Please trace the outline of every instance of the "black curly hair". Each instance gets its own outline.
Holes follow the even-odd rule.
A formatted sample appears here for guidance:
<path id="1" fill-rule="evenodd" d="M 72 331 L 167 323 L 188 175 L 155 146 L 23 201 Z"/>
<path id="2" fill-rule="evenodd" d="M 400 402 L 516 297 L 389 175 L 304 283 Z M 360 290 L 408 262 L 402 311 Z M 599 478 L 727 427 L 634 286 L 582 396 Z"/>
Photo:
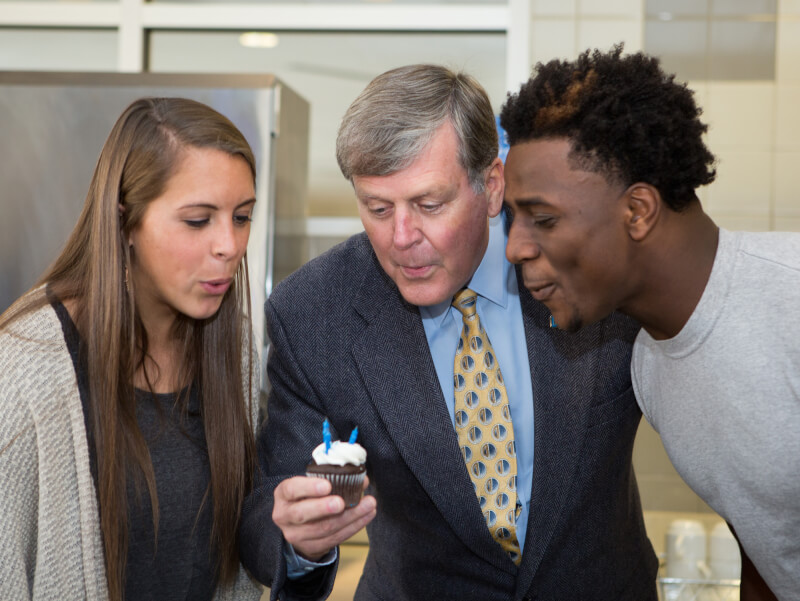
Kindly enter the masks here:
<path id="1" fill-rule="evenodd" d="M 628 185 L 642 181 L 655 186 L 670 209 L 680 211 L 696 199 L 695 188 L 712 182 L 715 178 L 714 157 L 705 146 L 702 137 L 708 127 L 699 120 L 701 109 L 695 104 L 692 91 L 662 71 L 657 58 L 640 53 L 622 56 L 623 44 L 618 44 L 609 52 L 585 50 L 575 61 L 554 60 L 536 65 L 535 76 L 523 85 L 517 94 L 509 95 L 501 111 L 500 121 L 507 134 L 510 145 L 537 139 L 566 138 L 572 142 L 571 157 L 581 169 L 602 174 L 608 181 Z"/>

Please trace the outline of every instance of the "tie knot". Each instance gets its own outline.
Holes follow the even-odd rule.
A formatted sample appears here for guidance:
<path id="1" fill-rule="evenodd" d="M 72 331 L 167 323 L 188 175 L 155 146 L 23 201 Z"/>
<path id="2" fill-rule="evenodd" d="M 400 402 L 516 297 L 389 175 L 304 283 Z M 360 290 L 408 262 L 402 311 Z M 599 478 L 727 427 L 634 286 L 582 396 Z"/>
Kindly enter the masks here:
<path id="1" fill-rule="evenodd" d="M 468 288 L 464 288 L 454 295 L 452 306 L 461 312 L 463 316 L 468 317 L 476 314 L 476 309 L 477 293 Z"/>

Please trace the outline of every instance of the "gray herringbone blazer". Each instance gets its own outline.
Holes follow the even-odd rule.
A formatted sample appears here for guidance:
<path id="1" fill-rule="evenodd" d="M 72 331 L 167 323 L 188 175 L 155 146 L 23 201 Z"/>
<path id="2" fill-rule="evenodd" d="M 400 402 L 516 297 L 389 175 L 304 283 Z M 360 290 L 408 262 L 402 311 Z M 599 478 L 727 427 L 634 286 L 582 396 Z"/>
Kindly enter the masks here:
<path id="1" fill-rule="evenodd" d="M 655 600 L 656 557 L 644 529 L 638 492 L 631 464 L 632 445 L 641 415 L 632 393 L 629 372 L 630 350 L 638 326 L 618 315 L 572 335 L 548 327 L 549 312 L 523 289 L 521 296 L 533 388 L 535 423 L 535 459 L 529 521 L 521 566 L 516 567 L 492 539 L 478 505 L 441 392 L 418 309 L 404 301 L 392 281 L 382 271 L 365 234 L 360 234 L 306 265 L 277 286 L 266 305 L 270 340 L 268 420 L 258 439 L 263 481 L 246 503 L 241 531 L 242 563 L 271 588 L 273 599 L 324 598 L 332 586 L 335 568 L 320 569 L 298 581 L 287 581 L 281 533 L 271 521 L 273 489 L 284 477 L 302 474 L 313 449 L 321 440 L 321 424 L 327 416 L 340 438 L 359 426 L 359 440 L 368 452 L 368 474 L 379 512 L 368 528 L 370 550 L 356 596 L 357 600 L 508 600 L 512 599 L 640 601 Z"/>

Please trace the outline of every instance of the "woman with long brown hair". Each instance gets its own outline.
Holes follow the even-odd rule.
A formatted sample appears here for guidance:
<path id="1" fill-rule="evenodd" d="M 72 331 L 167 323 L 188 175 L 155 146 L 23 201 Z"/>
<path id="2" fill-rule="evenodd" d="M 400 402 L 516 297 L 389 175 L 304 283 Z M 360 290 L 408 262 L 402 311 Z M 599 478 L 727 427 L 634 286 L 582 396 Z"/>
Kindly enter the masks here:
<path id="1" fill-rule="evenodd" d="M 255 160 L 246 139 L 227 118 L 201 103 L 176 97 L 134 101 L 120 116 L 102 149 L 81 215 L 63 251 L 35 286 L 0 317 L 0 597 L 7 599 L 259 599 L 261 592 L 239 565 L 237 533 L 242 501 L 253 485 L 259 365 L 251 338 L 249 296 L 245 253 L 255 196 Z"/>

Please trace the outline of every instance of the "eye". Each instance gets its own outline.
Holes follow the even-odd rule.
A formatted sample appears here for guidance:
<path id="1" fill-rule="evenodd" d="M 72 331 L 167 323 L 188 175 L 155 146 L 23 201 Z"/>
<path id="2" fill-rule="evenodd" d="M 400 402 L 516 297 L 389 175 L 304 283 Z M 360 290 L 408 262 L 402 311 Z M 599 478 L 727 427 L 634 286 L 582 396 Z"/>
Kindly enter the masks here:
<path id="1" fill-rule="evenodd" d="M 441 204 L 439 203 L 427 203 L 425 204 L 421 204 L 420 206 L 424 211 L 432 213 L 437 211 L 441 206 Z"/>
<path id="2" fill-rule="evenodd" d="M 542 216 L 534 219 L 534 226 L 544 229 L 551 229 L 556 225 L 557 219 L 552 216 Z"/>
<path id="3" fill-rule="evenodd" d="M 247 224 L 252 221 L 250 214 L 234 215 L 234 221 L 236 225 L 243 226 Z"/>
<path id="4" fill-rule="evenodd" d="M 204 219 L 183 220 L 187 225 L 193 228 L 198 229 L 203 227 L 209 223 L 209 219 L 208 218 Z"/>
<path id="5" fill-rule="evenodd" d="M 371 215 L 379 218 L 388 216 L 390 212 L 390 207 L 383 205 L 372 205 L 368 206 L 368 210 Z"/>

